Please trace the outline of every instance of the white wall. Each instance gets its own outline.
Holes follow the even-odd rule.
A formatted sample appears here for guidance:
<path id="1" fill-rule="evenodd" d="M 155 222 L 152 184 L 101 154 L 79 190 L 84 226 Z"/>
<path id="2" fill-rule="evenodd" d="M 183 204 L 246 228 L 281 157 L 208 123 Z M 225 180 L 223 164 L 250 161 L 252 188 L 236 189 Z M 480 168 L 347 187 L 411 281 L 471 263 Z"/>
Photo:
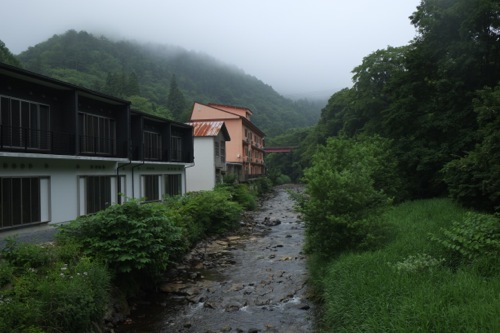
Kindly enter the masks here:
<path id="1" fill-rule="evenodd" d="M 194 166 L 186 169 L 187 187 L 187 191 L 213 190 L 216 180 L 215 181 L 214 137 L 194 137 Z"/>
<path id="2" fill-rule="evenodd" d="M 112 204 L 119 200 L 116 194 L 118 187 L 117 176 L 117 165 L 127 165 L 127 159 L 120 160 L 79 158 L 71 159 L 48 158 L 28 154 L 20 154 L 24 157 L 0 154 L 0 177 L 42 177 L 40 184 L 41 190 L 41 212 L 42 222 L 59 223 L 70 221 L 85 213 L 84 183 L 81 176 L 112 176 Z M 120 169 L 121 192 L 127 197 L 140 198 L 142 194 L 141 189 L 141 176 L 147 174 L 154 174 L 165 175 L 172 174 L 181 175 L 182 183 L 182 192 L 185 192 L 186 184 L 185 168 L 183 164 L 173 165 L 168 165 L 164 163 L 153 163 L 143 164 L 139 161 Z M 132 181 L 132 166 L 135 166 L 133 173 L 134 181 Z"/>

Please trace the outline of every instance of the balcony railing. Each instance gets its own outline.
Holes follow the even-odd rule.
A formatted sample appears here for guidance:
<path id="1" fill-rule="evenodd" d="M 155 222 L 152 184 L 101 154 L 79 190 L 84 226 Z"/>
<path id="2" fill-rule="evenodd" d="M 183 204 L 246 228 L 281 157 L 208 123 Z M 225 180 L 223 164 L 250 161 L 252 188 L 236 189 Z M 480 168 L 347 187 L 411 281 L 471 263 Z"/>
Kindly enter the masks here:
<path id="1" fill-rule="evenodd" d="M 99 155 L 106 156 L 116 156 L 116 144 L 115 140 L 105 137 L 93 136 L 89 136 L 82 135 L 80 138 L 80 152 L 83 154 Z"/>
<path id="2" fill-rule="evenodd" d="M 74 152 L 74 135 L 69 133 L 58 132 L 19 127 L 15 127 L 0 125 L 0 150 L 9 151 L 16 151 L 55 154 L 70 154 Z"/>

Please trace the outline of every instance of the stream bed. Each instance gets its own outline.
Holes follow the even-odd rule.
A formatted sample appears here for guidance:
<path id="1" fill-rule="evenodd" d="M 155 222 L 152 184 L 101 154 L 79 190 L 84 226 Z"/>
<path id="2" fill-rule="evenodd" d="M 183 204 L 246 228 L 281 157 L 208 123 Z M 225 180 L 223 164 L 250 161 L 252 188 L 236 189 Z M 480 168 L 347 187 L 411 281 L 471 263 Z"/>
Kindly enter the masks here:
<path id="1" fill-rule="evenodd" d="M 294 203 L 288 191 L 299 191 L 302 187 L 289 185 L 275 188 L 273 193 L 263 202 L 256 211 L 246 213 L 241 229 L 233 235 L 200 243 L 185 259 L 184 263 L 170 270 L 158 293 L 150 294 L 147 299 L 137 300 L 133 307 L 130 317 L 121 325 L 115 328 L 116 333 L 178 332 L 201 333 L 235 332 L 242 333 L 273 332 L 285 333 L 314 332 L 314 307 L 311 301 L 307 299 L 307 275 L 305 257 L 302 252 L 304 236 L 304 226 L 294 208 Z"/>

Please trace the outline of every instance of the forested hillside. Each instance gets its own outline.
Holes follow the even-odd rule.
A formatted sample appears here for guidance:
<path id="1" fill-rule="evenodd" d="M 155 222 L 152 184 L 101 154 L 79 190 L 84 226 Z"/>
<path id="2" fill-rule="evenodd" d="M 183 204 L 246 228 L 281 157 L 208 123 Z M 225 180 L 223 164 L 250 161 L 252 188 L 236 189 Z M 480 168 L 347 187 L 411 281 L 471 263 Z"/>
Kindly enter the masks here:
<path id="1" fill-rule="evenodd" d="M 292 128 L 309 126 L 317 123 L 323 102 L 304 100 L 294 101 L 284 98 L 263 82 L 237 68 L 225 64 L 207 55 L 191 52 L 173 46 L 157 45 L 126 41 L 113 41 L 104 37 L 97 37 L 86 32 L 78 32 L 71 30 L 61 35 L 55 35 L 51 38 L 28 49 L 17 56 L 22 65 L 26 69 L 109 94 L 131 100 L 135 108 L 183 121 L 187 120 L 193 102 L 227 104 L 248 107 L 254 112 L 252 121 L 270 137 Z M 173 93 L 177 98 L 168 98 Z"/>
<path id="2" fill-rule="evenodd" d="M 303 142 L 300 154 L 302 168 L 310 162 L 318 144 L 324 145 L 330 137 L 344 137 L 358 139 L 362 136 L 380 136 L 390 140 L 392 154 L 398 163 L 404 189 L 399 193 L 400 199 L 430 197 L 449 194 L 464 205 L 490 211 L 500 211 L 500 3 L 496 0 L 461 0 L 453 1 L 427 0 L 422 2 L 410 18 L 418 33 L 417 37 L 408 45 L 377 50 L 365 57 L 362 63 L 353 70 L 353 87 L 339 91 L 332 96 L 323 111 L 319 123 Z"/>

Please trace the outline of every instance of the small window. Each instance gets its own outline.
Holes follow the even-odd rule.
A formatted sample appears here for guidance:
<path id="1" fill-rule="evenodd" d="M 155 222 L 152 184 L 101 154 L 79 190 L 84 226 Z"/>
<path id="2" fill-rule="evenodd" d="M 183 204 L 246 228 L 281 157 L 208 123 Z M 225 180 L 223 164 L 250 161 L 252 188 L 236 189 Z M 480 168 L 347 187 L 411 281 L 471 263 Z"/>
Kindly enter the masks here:
<path id="1" fill-rule="evenodd" d="M 161 160 L 162 155 L 161 152 L 161 137 L 159 133 L 158 133 L 146 131 L 144 133 L 144 158 L 148 160 Z"/>
<path id="2" fill-rule="evenodd" d="M 92 214 L 104 209 L 110 205 L 111 205 L 111 176 L 87 176 L 85 182 L 85 188 L 86 210 L 86 214 Z"/>
<path id="3" fill-rule="evenodd" d="M 156 201 L 160 200 L 160 189 L 159 185 L 160 181 L 160 176 L 156 175 L 144 175 L 143 177 L 142 175 L 143 185 L 143 197 L 144 197 L 146 201 Z"/>
<path id="4" fill-rule="evenodd" d="M 215 156 L 218 157 L 220 156 L 220 143 L 217 141 L 215 141 L 214 144 Z"/>
<path id="5" fill-rule="evenodd" d="M 5 228 L 25 225 L 48 220 L 48 202 L 44 199 L 48 194 L 48 178 L 32 177 L 24 177 L 22 178 L 0 178 L 0 229 Z"/>
<path id="6" fill-rule="evenodd" d="M 174 161 L 181 161 L 182 159 L 182 138 L 177 136 L 172 136 L 171 141 L 171 160 Z"/>
<path id="7" fill-rule="evenodd" d="M 176 175 L 165 175 L 165 195 L 172 196 L 178 195 L 182 194 L 182 175 L 178 174 L 174 174 Z"/>

